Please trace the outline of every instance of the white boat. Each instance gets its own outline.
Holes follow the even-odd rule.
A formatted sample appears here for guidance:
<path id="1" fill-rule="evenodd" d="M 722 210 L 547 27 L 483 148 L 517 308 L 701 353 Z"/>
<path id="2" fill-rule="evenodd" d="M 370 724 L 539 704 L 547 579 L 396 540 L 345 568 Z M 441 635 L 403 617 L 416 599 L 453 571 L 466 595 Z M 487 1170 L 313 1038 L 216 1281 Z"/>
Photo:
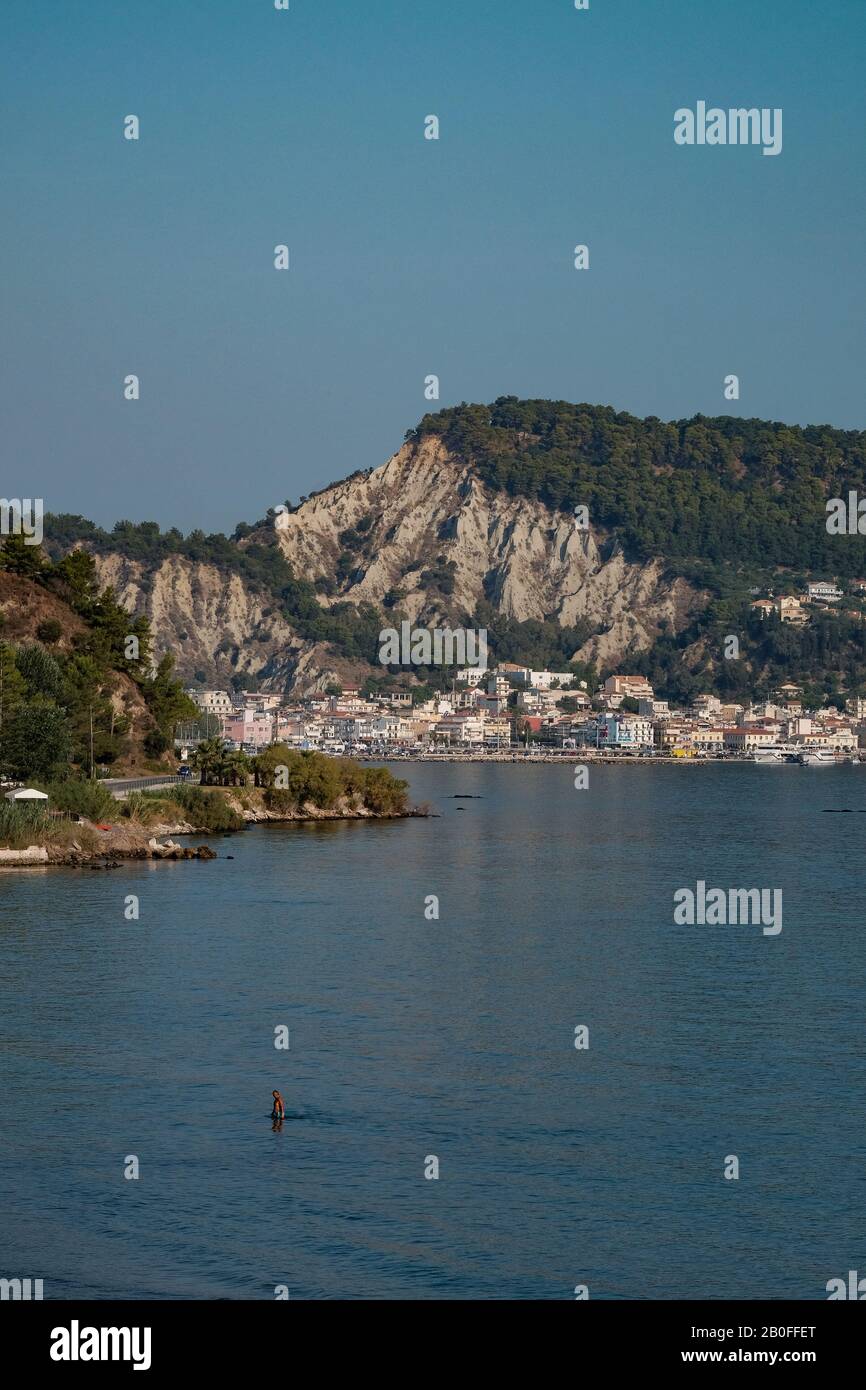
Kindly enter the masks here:
<path id="1" fill-rule="evenodd" d="M 756 764 L 765 765 L 776 765 L 793 764 L 798 759 L 798 749 L 790 744 L 779 743 L 764 746 L 756 749 L 753 755 L 753 760 Z"/>
<path id="2" fill-rule="evenodd" d="M 800 751 L 798 760 L 802 766 L 836 766 L 837 758 L 834 752 L 828 749 L 809 749 Z"/>

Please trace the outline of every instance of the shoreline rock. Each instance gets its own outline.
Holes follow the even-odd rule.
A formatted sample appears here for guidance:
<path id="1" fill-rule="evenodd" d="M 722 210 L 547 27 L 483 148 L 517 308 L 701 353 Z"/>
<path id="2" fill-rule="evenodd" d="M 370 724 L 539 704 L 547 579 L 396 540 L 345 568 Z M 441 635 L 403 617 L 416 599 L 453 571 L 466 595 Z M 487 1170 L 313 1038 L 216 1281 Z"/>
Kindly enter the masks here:
<path id="1" fill-rule="evenodd" d="M 49 862 L 48 850 L 44 846 L 32 845 L 20 850 L 5 848 L 0 848 L 0 867 L 7 866 L 12 867 L 44 864 Z"/>
<path id="2" fill-rule="evenodd" d="M 86 867 L 96 871 L 118 868 L 123 860 L 209 861 L 220 857 L 208 844 L 194 846 L 177 844 L 173 837 L 193 835 L 211 837 L 239 833 L 235 831 L 214 831 L 183 821 L 144 827 L 131 822 L 121 823 L 101 832 L 91 822 L 85 822 L 81 830 L 99 838 L 89 846 L 75 840 L 65 843 L 29 846 L 25 849 L 0 848 L 0 868 L 55 867 Z M 245 823 L 399 819 L 430 816 L 430 812 L 421 806 L 400 813 L 381 813 L 343 806 L 327 810 L 311 807 L 288 813 L 245 806 L 232 797 L 230 801 Z"/>

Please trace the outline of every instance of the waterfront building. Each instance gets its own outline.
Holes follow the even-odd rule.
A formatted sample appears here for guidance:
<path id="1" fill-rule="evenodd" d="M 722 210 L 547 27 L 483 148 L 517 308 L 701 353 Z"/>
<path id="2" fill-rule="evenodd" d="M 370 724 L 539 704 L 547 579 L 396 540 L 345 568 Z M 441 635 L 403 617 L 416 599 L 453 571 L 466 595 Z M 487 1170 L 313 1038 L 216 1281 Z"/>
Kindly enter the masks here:
<path id="1" fill-rule="evenodd" d="M 600 713 L 596 720 L 583 727 L 583 742 L 601 748 L 632 749 L 653 747 L 653 726 L 648 719 L 626 714 L 612 713 Z"/>
<path id="2" fill-rule="evenodd" d="M 720 705 L 718 712 L 718 716 L 721 723 L 726 726 L 735 726 L 739 724 L 743 717 L 744 713 L 744 705 L 729 703 Z"/>
<path id="3" fill-rule="evenodd" d="M 779 730 L 756 725 L 744 726 L 737 726 L 724 728 L 723 732 L 725 749 L 732 752 L 748 752 L 779 742 Z"/>
<path id="4" fill-rule="evenodd" d="M 507 697 L 488 694 L 478 694 L 476 700 L 476 708 L 479 713 L 483 713 L 490 717 L 497 717 L 506 713 L 507 709 Z"/>
<path id="5" fill-rule="evenodd" d="M 483 730 L 483 742 L 486 747 L 506 747 L 510 746 L 512 734 L 512 726 L 510 720 L 503 718 L 488 718 L 484 719 Z"/>
<path id="6" fill-rule="evenodd" d="M 724 749 L 724 729 L 720 726 L 701 726 L 695 728 L 693 735 L 693 745 L 696 750 L 708 753 L 721 753 Z"/>
<path id="7" fill-rule="evenodd" d="M 278 709 L 286 698 L 280 694 L 263 693 L 244 691 L 237 702 L 243 709 L 255 711 L 266 711 Z"/>
<path id="8" fill-rule="evenodd" d="M 695 740 L 695 729 L 691 724 L 681 719 L 672 718 L 656 723 L 653 727 L 655 745 L 664 753 L 675 753 L 693 750 Z"/>
<path id="9" fill-rule="evenodd" d="M 434 727 L 432 732 L 436 739 L 449 745 L 472 746 L 481 746 L 484 741 L 485 719 L 473 712 L 468 711 L 458 711 L 440 720 Z"/>

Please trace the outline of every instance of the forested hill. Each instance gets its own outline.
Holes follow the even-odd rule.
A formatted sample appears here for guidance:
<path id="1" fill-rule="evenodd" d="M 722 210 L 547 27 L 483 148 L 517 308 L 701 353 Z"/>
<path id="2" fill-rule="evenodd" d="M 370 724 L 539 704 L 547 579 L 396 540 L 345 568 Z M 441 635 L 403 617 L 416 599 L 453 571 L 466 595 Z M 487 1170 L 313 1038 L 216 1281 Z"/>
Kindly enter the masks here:
<path id="1" fill-rule="evenodd" d="M 854 490 L 866 498 L 866 431 L 844 431 L 825 425 L 803 427 L 731 416 L 665 422 L 653 416 L 640 419 L 611 407 L 505 396 L 490 405 L 464 404 L 424 416 L 407 441 L 437 435 L 455 458 L 470 464 L 479 478 L 494 489 L 539 500 L 554 511 L 571 512 L 580 504 L 588 507 L 591 526 L 615 532 L 631 557 L 668 559 L 713 566 L 732 562 L 765 569 L 783 565 L 800 571 L 851 577 L 866 574 L 866 537 L 828 535 L 825 502 Z M 80 516 L 46 517 L 46 548 L 57 557 L 81 542 L 95 553 L 116 552 L 154 564 L 173 553 L 230 570 L 274 592 L 294 587 L 291 607 L 308 622 L 320 617 L 309 575 L 290 575 L 276 546 L 248 543 L 246 536 L 261 535 L 269 520 L 238 524 L 232 537 L 195 531 L 185 537 L 174 528 L 163 533 L 155 522 L 118 522 L 110 534 Z"/>
<path id="2" fill-rule="evenodd" d="M 732 561 L 763 567 L 778 565 L 850 576 L 866 574 L 866 538 L 827 535 L 825 501 L 856 489 L 866 497 L 866 432 L 838 430 L 826 425 L 801 427 L 754 419 L 700 416 L 668 424 L 655 417 L 640 419 L 608 407 L 501 396 L 491 405 L 465 404 L 425 416 L 406 439 L 438 435 L 453 454 L 472 463 L 479 476 L 493 488 L 538 499 L 557 511 L 587 505 L 592 525 L 614 530 L 633 557 L 657 556 L 716 564 Z"/>

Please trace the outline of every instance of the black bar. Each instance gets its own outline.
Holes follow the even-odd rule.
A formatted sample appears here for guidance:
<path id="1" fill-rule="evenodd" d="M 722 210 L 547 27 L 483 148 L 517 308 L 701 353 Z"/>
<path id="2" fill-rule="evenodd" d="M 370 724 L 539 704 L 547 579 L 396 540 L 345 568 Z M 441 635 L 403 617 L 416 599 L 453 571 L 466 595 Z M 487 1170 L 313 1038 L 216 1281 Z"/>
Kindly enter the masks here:
<path id="1" fill-rule="evenodd" d="M 141 1362 L 141 1372 L 160 1379 L 168 1373 L 225 1374 L 230 1371 L 315 1375 L 327 1370 L 341 1353 L 353 1362 L 358 1375 L 389 1364 L 407 1378 L 428 1381 L 439 1357 L 452 1376 L 466 1353 L 494 1365 L 501 1358 L 530 1356 L 534 1379 L 544 1379 L 554 1353 L 564 1354 L 574 1375 L 593 1366 L 611 1373 L 637 1371 L 647 1377 L 679 1369 L 801 1366 L 825 1376 L 857 1364 L 866 1332 L 863 1315 L 834 1301 L 706 1301 L 684 1302 L 562 1300 L 568 1307 L 504 1299 L 485 1304 L 434 1300 L 384 1303 L 292 1300 L 195 1302 L 165 1301 L 7 1302 L 0 1305 L 4 1365 L 17 1364 L 24 1375 L 91 1375 L 100 1370 L 133 1374 L 133 1356 Z M 128 1341 L 118 1337 L 117 1348 L 130 1354 L 128 1360 L 52 1360 L 51 1351 L 103 1349 L 87 1329 L 129 1329 Z M 420 1363 L 400 1349 L 402 1331 L 417 1330 L 424 1341 L 418 1344 Z M 103 1347 L 108 1356 L 115 1346 L 108 1336 Z M 451 1331 L 462 1336 L 458 1344 L 447 1338 Z M 543 1324 L 544 1343 L 534 1335 Z M 506 1304 L 507 1323 L 498 1321 Z M 329 1340 L 337 1332 L 347 1340 Z"/>

